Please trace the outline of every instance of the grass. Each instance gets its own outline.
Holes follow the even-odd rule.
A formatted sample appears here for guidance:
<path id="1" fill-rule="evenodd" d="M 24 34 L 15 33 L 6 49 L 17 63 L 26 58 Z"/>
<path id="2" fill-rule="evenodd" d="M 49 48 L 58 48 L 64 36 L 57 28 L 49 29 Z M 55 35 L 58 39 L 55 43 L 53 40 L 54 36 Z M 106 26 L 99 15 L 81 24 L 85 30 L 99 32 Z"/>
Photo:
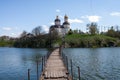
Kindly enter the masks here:
<path id="1" fill-rule="evenodd" d="M 9 47 L 13 46 L 14 42 L 12 41 L 0 41 L 0 46 L 3 47 Z"/>
<path id="2" fill-rule="evenodd" d="M 116 38 L 115 38 L 103 35 L 95 34 L 97 35 L 83 34 L 73 34 L 69 35 L 66 35 L 65 40 L 67 44 L 71 47 L 102 47 L 109 46 L 109 42 L 115 43 L 119 40 Z"/>

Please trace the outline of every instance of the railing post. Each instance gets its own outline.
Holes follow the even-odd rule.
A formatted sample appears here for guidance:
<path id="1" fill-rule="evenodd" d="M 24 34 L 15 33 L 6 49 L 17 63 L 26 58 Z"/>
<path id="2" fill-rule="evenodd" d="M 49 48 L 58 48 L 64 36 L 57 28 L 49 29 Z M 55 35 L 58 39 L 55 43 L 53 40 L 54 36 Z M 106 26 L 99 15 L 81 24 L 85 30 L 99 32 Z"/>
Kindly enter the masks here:
<path id="1" fill-rule="evenodd" d="M 73 70 L 72 59 L 70 60 L 71 66 L 71 72 L 72 80 L 73 80 Z"/>
<path id="2" fill-rule="evenodd" d="M 46 60 L 45 55 L 44 58 L 44 65 L 45 67 Z"/>
<path id="3" fill-rule="evenodd" d="M 62 52 L 62 58 L 65 65 L 64 55 Z"/>
<path id="4" fill-rule="evenodd" d="M 59 53 L 61 56 L 61 45 L 59 48 Z"/>
<path id="5" fill-rule="evenodd" d="M 44 66 L 43 63 L 43 56 L 42 58 L 42 73 L 43 71 Z"/>
<path id="6" fill-rule="evenodd" d="M 80 67 L 78 65 L 78 76 L 79 80 L 80 80 Z"/>
<path id="7" fill-rule="evenodd" d="M 62 60 L 64 57 L 64 55 L 62 51 Z"/>
<path id="8" fill-rule="evenodd" d="M 30 80 L 30 69 L 28 69 L 28 80 Z"/>
<path id="9" fill-rule="evenodd" d="M 48 51 L 47 58 L 48 59 L 50 51 L 49 53 Z"/>
<path id="10" fill-rule="evenodd" d="M 48 51 L 46 57 L 47 55 L 47 59 L 48 59 L 48 55 L 49 53 Z"/>
<path id="11" fill-rule="evenodd" d="M 65 55 L 63 53 L 63 59 L 65 64 Z"/>
<path id="12" fill-rule="evenodd" d="M 47 55 L 47 59 L 48 59 L 51 52 L 48 52 Z"/>
<path id="13" fill-rule="evenodd" d="M 64 63 L 66 67 L 66 57 L 64 53 L 63 58 L 64 56 L 63 60 L 64 58 Z"/>
<path id="14" fill-rule="evenodd" d="M 68 59 L 66 55 L 66 65 L 68 71 Z"/>
<path id="15" fill-rule="evenodd" d="M 38 69 L 38 58 L 36 56 L 36 60 L 37 68 L 37 80 L 39 80 L 39 76 Z"/>

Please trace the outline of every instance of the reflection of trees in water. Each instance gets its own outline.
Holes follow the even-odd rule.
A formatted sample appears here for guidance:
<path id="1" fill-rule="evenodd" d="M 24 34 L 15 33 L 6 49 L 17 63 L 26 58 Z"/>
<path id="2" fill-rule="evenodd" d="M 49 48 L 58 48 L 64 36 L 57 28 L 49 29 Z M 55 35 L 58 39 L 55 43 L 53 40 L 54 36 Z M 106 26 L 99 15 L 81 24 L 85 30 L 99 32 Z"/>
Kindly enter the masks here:
<path id="1" fill-rule="evenodd" d="M 36 80 L 36 78 L 38 78 L 38 77 L 41 74 L 42 65 L 41 65 L 42 63 L 41 62 L 42 62 L 42 58 L 44 55 L 46 55 L 47 52 L 46 48 L 45 50 L 40 50 L 40 49 L 33 49 L 33 50 L 30 50 L 30 52 L 26 52 L 25 50 L 24 53 L 21 55 L 21 58 L 22 58 L 22 63 L 24 66 L 26 71 L 27 71 L 27 69 L 30 69 L 31 78 L 34 77 L 34 80 Z M 26 52 L 26 53 L 25 52 Z"/>
<path id="2" fill-rule="evenodd" d="M 46 55 L 47 51 L 48 52 L 46 48 L 45 50 L 43 49 L 44 50 L 36 49 L 34 50 L 30 50 L 29 54 L 27 50 L 27 53 L 26 50 L 23 54 L 22 52 L 22 57 L 21 55 L 23 65 L 27 65 L 36 64 L 37 59 L 38 60 L 40 64 L 42 56 Z"/>
<path id="3" fill-rule="evenodd" d="M 40 61 L 41 63 L 41 58 L 43 55 L 39 53 L 35 53 L 31 55 L 25 55 L 27 54 L 23 55 L 22 56 L 22 60 L 24 63 L 29 62 L 33 62 Z"/>
<path id="4" fill-rule="evenodd" d="M 30 60 L 34 62 L 41 61 L 41 59 L 42 55 L 37 53 L 38 54 L 33 54 L 30 59 Z"/>

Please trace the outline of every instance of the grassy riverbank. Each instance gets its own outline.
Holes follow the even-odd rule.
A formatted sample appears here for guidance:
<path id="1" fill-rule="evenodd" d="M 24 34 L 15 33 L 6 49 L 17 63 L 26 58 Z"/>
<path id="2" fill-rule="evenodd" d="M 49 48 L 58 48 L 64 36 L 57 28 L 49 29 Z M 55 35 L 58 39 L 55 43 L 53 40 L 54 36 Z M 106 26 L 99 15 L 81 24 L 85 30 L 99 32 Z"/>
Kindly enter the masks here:
<path id="1" fill-rule="evenodd" d="M 120 42 L 119 39 L 107 36 L 103 35 L 99 35 L 95 34 L 97 35 L 82 34 L 72 34 L 70 35 L 66 35 L 65 40 L 66 47 L 93 47 L 91 48 L 96 47 L 107 47 L 116 46 L 120 46 Z"/>
<path id="2" fill-rule="evenodd" d="M 14 41 L 7 41 L 1 40 L 0 43 L 0 47 L 12 47 L 14 45 Z"/>
<path id="3" fill-rule="evenodd" d="M 120 45 L 120 39 L 104 35 L 100 34 L 91 35 L 89 34 L 78 34 L 74 33 L 72 34 L 68 34 L 66 35 L 64 41 L 65 39 L 65 46 L 68 47 L 76 47 L 80 48 L 79 47 L 83 48 L 87 47 L 85 48 L 90 48 L 105 47 L 119 47 Z M 40 37 L 36 38 L 31 38 L 16 40 L 17 41 L 7 40 L 8 41 L 4 40 L 0 40 L 0 46 L 3 47 L 19 47 L 24 48 L 22 47 L 37 48 L 49 48 L 50 46 L 50 41 L 51 43 L 51 47 L 57 47 L 62 44 L 62 40 L 64 39 L 60 38 L 54 38 L 50 40 L 51 39 L 47 36 L 48 37 L 41 36 L 43 37 L 38 38 Z"/>

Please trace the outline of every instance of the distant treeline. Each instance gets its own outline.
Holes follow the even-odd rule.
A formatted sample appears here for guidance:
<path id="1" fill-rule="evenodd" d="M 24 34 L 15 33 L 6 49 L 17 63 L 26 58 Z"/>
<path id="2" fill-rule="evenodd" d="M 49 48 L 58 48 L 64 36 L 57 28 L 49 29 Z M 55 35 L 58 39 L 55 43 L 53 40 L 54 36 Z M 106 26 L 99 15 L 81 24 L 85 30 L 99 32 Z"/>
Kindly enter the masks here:
<path id="1" fill-rule="evenodd" d="M 28 32 L 24 31 L 23 32 L 20 37 L 20 38 L 17 39 L 14 43 L 14 47 L 18 47 L 23 48 L 21 47 L 27 48 L 25 47 L 34 48 L 47 48 L 51 47 L 51 44 L 55 42 L 55 41 L 59 39 L 60 38 L 56 35 L 58 34 L 51 34 L 51 35 L 48 33 L 46 33 L 42 32 L 41 26 L 37 26 L 39 27 L 34 28 L 31 33 L 26 33 Z"/>
<path id="2" fill-rule="evenodd" d="M 59 36 L 57 32 L 51 33 L 44 33 L 42 30 L 41 26 L 39 26 L 35 28 L 29 33 L 25 31 L 22 32 L 19 38 L 9 38 L 4 36 L 0 37 L 0 46 L 8 46 L 12 47 L 27 48 L 47 48 L 52 47 L 56 45 L 58 45 L 58 46 L 62 44 L 63 44 L 67 47 L 109 47 L 113 46 L 115 47 L 120 46 L 120 30 L 116 29 L 118 30 L 115 30 L 112 25 L 111 27 L 108 31 L 104 32 L 99 32 L 97 23 L 89 23 L 91 24 L 87 24 L 88 32 L 84 32 L 80 30 L 76 29 L 76 30 L 69 29 L 71 30 L 64 36 Z"/>
<path id="3" fill-rule="evenodd" d="M 98 27 L 96 23 L 90 23 L 92 24 L 87 24 L 88 30 L 89 31 L 85 33 L 80 30 L 71 30 L 68 32 L 68 36 L 67 34 L 65 38 L 65 43 L 66 47 L 116 47 L 120 46 L 120 30 L 117 29 L 117 30 L 114 29 L 112 25 L 111 27 L 108 31 L 104 32 L 99 32 L 98 28 L 96 27 Z"/>

